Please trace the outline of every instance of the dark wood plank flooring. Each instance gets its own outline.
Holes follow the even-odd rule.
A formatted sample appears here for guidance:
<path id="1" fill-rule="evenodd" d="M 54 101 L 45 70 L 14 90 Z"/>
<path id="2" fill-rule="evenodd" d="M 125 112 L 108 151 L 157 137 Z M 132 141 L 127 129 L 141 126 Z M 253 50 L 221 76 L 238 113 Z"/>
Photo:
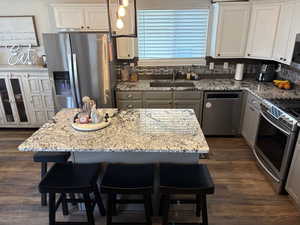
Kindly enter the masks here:
<path id="1" fill-rule="evenodd" d="M 242 138 L 207 138 L 211 150 L 209 160 L 202 160 L 201 163 L 207 163 L 216 184 L 216 193 L 208 198 L 209 223 L 212 225 L 300 225 L 300 212 L 287 195 L 280 196 L 275 194 L 265 177 L 259 170 L 256 165 L 249 148 Z M 32 162 L 32 153 L 28 152 L 21 152 L 17 151 L 17 146 L 25 139 L 32 134 L 33 130 L 28 130 L 0 129 L 0 225 L 48 225 L 48 214 L 47 207 L 40 207 L 40 196 L 38 192 L 37 187 L 40 177 L 39 178 L 40 165 Z M 172 220 L 185 221 L 189 222 L 194 221 L 190 207 L 182 206 L 178 206 L 178 210 L 174 211 L 172 215 Z M 71 216 L 64 218 L 59 214 L 58 219 L 73 220 L 82 220 L 86 216 L 80 212 L 74 210 Z M 122 218 L 132 218 L 143 217 L 143 214 L 133 212 Z M 105 224 L 105 220 L 96 213 L 96 225 Z M 154 218 L 154 224 L 157 225 L 161 222 L 159 218 Z"/>

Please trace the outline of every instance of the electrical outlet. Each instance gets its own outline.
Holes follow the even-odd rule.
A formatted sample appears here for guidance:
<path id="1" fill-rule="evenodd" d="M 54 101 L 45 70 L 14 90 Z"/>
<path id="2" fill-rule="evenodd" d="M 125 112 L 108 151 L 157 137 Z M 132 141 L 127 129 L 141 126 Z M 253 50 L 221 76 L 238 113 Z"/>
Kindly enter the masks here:
<path id="1" fill-rule="evenodd" d="M 214 68 L 214 63 L 212 61 L 209 65 L 209 70 L 213 70 Z"/>
<path id="2" fill-rule="evenodd" d="M 226 69 L 228 69 L 229 65 L 229 63 L 228 62 L 224 62 L 223 68 Z"/>

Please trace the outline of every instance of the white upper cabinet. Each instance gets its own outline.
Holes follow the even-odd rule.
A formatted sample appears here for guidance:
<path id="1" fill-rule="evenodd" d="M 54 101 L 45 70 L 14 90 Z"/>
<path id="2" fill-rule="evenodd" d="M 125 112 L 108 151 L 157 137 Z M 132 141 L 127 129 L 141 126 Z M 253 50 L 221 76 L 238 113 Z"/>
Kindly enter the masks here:
<path id="1" fill-rule="evenodd" d="M 211 56 L 218 58 L 242 58 L 245 54 L 245 50 L 247 42 L 249 22 L 250 16 L 250 3 L 245 3 L 238 2 L 236 3 L 219 3 L 213 4 L 213 20 L 212 35 L 211 52 Z"/>
<path id="2" fill-rule="evenodd" d="M 117 55 L 118 59 L 133 59 L 135 56 L 135 52 L 136 46 L 135 48 L 136 43 L 136 39 L 134 38 L 129 38 L 123 37 L 121 38 L 117 38 Z"/>
<path id="3" fill-rule="evenodd" d="M 108 31 L 109 29 L 108 23 L 107 8 L 104 6 L 100 7 L 86 7 L 85 10 L 85 20 L 86 28 L 89 30 L 101 30 Z"/>
<path id="4" fill-rule="evenodd" d="M 108 25 L 107 8 L 105 4 L 53 4 L 54 16 L 55 16 L 56 28 L 66 30 L 94 31 L 108 31 Z"/>
<path id="5" fill-rule="evenodd" d="M 292 22 L 295 3 L 284 3 L 281 7 L 280 15 L 279 20 L 274 50 L 273 53 L 273 59 L 277 61 L 282 63 L 289 64 L 291 63 L 292 54 L 288 54 L 293 51 L 293 49 L 289 49 L 288 46 L 289 41 L 290 37 L 292 34 Z"/>
<path id="6" fill-rule="evenodd" d="M 56 26 L 57 28 L 66 29 L 70 29 L 68 28 L 75 29 L 83 29 L 85 24 L 85 22 L 84 9 L 83 9 L 79 7 L 61 7 L 57 6 L 59 7 L 54 7 L 54 11 Z"/>
<path id="7" fill-rule="evenodd" d="M 283 63 L 290 64 L 291 64 L 294 48 L 295 44 L 296 36 L 299 32 L 300 34 L 300 2 L 296 2 L 298 3 L 293 4 L 293 13 L 290 31 L 288 40 L 286 43 L 286 48 L 285 55 L 286 61 Z"/>
<path id="8" fill-rule="evenodd" d="M 258 3 L 254 3 L 252 9 L 248 41 L 246 55 L 246 57 L 252 58 L 265 59 L 272 59 L 272 55 L 275 41 L 277 28 L 281 5 L 277 3 L 262 4 Z"/>

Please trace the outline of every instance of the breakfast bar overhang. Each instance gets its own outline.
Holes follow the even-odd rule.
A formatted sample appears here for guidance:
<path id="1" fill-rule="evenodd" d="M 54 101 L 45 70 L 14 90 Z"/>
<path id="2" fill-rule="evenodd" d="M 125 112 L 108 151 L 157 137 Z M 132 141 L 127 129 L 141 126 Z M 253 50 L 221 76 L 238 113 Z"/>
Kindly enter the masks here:
<path id="1" fill-rule="evenodd" d="M 57 113 L 52 122 L 45 125 L 19 146 L 19 151 L 72 152 L 72 162 L 82 163 L 97 162 L 130 163 L 159 163 L 163 162 L 176 163 L 198 163 L 199 154 L 204 153 L 208 153 L 209 148 L 193 109 L 144 109 L 122 110 L 112 117 L 110 126 L 104 129 L 93 132 L 81 132 L 77 131 L 71 126 L 74 116 L 78 113 L 80 109 L 64 109 Z M 107 109 L 98 109 L 101 110 L 109 110 Z"/>

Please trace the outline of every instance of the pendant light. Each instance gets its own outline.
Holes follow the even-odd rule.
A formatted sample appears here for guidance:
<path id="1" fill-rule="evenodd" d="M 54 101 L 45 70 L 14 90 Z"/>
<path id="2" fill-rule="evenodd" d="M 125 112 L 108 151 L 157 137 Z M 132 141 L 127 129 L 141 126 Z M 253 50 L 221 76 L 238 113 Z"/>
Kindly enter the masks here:
<path id="1" fill-rule="evenodd" d="M 136 38 L 137 36 L 137 25 L 136 4 L 136 0 L 107 0 L 107 8 L 108 16 L 109 30 L 111 37 L 117 38 L 120 37 L 129 37 Z"/>

